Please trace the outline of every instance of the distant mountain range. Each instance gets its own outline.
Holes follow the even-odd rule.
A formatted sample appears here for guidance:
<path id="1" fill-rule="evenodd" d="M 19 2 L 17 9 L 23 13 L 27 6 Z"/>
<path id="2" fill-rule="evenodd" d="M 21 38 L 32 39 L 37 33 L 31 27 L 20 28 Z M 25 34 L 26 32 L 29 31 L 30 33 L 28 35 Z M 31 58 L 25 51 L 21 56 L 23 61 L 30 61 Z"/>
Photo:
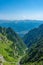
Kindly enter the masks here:
<path id="1" fill-rule="evenodd" d="M 43 21 L 33 20 L 16 20 L 12 21 L 6 20 L 0 20 L 0 26 L 8 28 L 6 27 L 10 27 L 14 29 L 14 31 L 16 31 L 22 38 L 27 32 L 28 34 L 28 30 L 29 31 L 32 29 L 37 28 L 41 23 L 42 25 Z"/>

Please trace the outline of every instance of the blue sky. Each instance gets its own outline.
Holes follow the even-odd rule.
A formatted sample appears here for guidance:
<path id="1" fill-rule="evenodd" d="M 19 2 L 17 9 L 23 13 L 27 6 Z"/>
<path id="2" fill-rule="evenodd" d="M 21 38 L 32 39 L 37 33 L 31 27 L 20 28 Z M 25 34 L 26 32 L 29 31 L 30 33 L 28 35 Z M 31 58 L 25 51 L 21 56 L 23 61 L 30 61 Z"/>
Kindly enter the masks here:
<path id="1" fill-rule="evenodd" d="M 39 20 L 43 20 L 43 0 L 0 0 L 0 19 L 4 19 L 7 20 L 5 19 L 10 20 L 15 20 L 26 19 Z"/>

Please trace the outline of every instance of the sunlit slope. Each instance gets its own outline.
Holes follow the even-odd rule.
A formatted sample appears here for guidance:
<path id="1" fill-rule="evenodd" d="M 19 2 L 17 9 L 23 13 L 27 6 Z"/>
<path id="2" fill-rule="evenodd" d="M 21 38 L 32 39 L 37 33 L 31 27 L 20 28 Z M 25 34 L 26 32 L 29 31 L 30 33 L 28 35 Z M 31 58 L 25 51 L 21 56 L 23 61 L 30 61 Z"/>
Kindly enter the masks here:
<path id="1" fill-rule="evenodd" d="M 8 28 L 4 28 L 0 27 L 0 53 L 3 57 L 5 61 L 10 62 L 17 62 L 19 57 L 23 55 L 25 51 L 26 47 L 26 46 L 21 39 L 10 27 Z"/>

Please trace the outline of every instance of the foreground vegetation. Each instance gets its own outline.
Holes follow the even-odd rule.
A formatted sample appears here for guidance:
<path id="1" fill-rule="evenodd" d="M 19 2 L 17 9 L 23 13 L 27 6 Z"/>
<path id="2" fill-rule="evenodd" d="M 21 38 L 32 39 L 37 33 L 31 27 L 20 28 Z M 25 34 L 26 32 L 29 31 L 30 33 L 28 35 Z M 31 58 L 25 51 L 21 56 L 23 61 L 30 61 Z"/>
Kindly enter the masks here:
<path id="1" fill-rule="evenodd" d="M 39 28 L 31 30 L 28 34 L 26 34 L 27 36 L 25 36 L 23 40 L 24 40 L 24 42 L 21 39 L 11 28 L 2 28 L 2 27 L 0 27 L 0 63 L 2 63 L 3 65 L 43 65 L 43 25 L 39 26 Z M 2 56 L 2 59 L 1 59 Z M 25 44 L 24 43 L 25 42 Z M 29 47 L 27 48 L 27 47 Z M 25 44 L 26 44 L 26 45 Z M 26 46 L 27 45 L 27 46 Z M 2 61 L 1 61 L 2 60 Z"/>
<path id="2" fill-rule="evenodd" d="M 29 62 L 25 64 L 22 65 L 43 65 L 43 61 L 39 61 L 41 62 Z"/>
<path id="3" fill-rule="evenodd" d="M 3 56 L 2 61 L 4 65 L 17 65 L 18 62 L 20 57 L 23 55 L 26 48 L 26 46 L 19 36 L 10 28 L 4 28 L 0 27 L 0 57 Z"/>

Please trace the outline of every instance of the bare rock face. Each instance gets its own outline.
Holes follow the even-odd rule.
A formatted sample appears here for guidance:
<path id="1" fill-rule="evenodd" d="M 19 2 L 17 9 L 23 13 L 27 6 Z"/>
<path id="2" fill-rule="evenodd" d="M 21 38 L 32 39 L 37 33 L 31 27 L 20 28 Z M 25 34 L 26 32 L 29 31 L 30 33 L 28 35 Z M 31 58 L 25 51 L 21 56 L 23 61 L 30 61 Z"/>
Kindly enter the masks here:
<path id="1" fill-rule="evenodd" d="M 0 65 L 4 65 L 2 63 L 2 56 L 0 56 Z"/>
<path id="2" fill-rule="evenodd" d="M 0 65 L 3 65 L 4 60 L 3 56 L 0 55 Z"/>

